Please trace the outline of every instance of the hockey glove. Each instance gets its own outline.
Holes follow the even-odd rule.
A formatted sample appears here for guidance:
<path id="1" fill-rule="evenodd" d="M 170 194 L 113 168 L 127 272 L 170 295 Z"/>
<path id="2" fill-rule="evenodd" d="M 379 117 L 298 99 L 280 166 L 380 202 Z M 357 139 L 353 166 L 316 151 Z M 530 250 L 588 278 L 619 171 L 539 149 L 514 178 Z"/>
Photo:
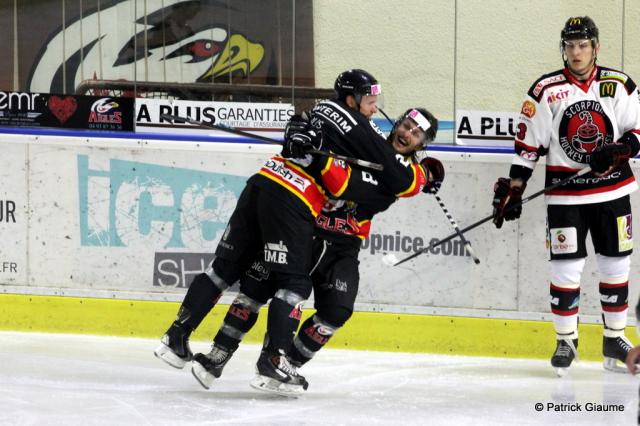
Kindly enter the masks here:
<path id="1" fill-rule="evenodd" d="M 507 178 L 499 178 L 494 187 L 494 196 L 492 204 L 493 208 L 493 222 L 498 230 L 502 227 L 504 220 L 508 221 L 517 219 L 521 216 L 522 208 L 521 204 L 522 199 L 522 195 L 526 187 L 524 183 L 518 187 L 511 187 L 511 179 Z"/>
<path id="2" fill-rule="evenodd" d="M 425 193 L 435 194 L 439 191 L 445 176 L 445 170 L 443 164 L 437 159 L 433 157 L 427 157 L 419 163 L 428 171 L 428 179 L 426 184 L 422 190 Z"/>
<path id="3" fill-rule="evenodd" d="M 611 169 L 628 162 L 631 152 L 630 147 L 626 145 L 617 143 L 605 145 L 592 153 L 589 164 L 593 172 L 600 175 L 606 174 Z"/>
<path id="4" fill-rule="evenodd" d="M 296 114 L 292 115 L 287 124 L 285 128 L 284 135 L 286 139 L 290 137 L 296 133 L 303 133 L 311 129 L 310 121 L 307 113 L 305 111 L 300 114 Z"/>
<path id="5" fill-rule="evenodd" d="M 320 150 L 322 146 L 322 138 L 320 133 L 313 130 L 309 130 L 304 132 L 299 132 L 293 133 L 286 137 L 283 143 L 282 155 L 286 158 L 304 158 L 310 150 Z"/>

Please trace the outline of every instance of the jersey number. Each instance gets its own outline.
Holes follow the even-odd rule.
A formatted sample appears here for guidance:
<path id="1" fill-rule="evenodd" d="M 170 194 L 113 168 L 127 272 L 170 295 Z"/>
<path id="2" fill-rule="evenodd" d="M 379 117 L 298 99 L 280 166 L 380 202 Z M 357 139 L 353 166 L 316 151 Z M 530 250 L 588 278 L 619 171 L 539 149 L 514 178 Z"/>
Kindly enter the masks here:
<path id="1" fill-rule="evenodd" d="M 527 128 L 526 124 L 521 122 L 521 123 L 518 124 L 517 128 L 516 139 L 523 141 L 525 137 L 527 129 Z"/>

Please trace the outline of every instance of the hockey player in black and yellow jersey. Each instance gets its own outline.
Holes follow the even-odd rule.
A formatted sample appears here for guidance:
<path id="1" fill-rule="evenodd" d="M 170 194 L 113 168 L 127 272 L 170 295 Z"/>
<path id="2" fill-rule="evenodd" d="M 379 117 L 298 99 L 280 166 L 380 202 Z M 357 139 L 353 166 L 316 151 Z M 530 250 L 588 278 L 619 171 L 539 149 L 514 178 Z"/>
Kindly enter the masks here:
<path id="1" fill-rule="evenodd" d="M 311 276 L 313 283 L 315 314 L 302 324 L 287 355 L 290 361 L 297 366 L 301 366 L 311 359 L 351 317 L 359 287 L 359 262 L 358 257 L 362 240 L 368 237 L 374 215 L 384 211 L 399 198 L 417 195 L 420 191 L 420 187 L 394 194 L 374 180 L 370 182 L 370 197 L 357 203 L 338 201 L 328 205 L 316 219 L 316 236 L 314 240 L 314 268 Z M 423 168 L 429 175 L 428 183 L 421 190 L 426 193 L 437 193 L 444 178 L 444 169 L 440 161 L 432 157 L 424 157 L 421 162 L 417 154 L 423 155 L 425 146 L 436 137 L 439 122 L 430 112 L 421 108 L 413 108 L 406 111 L 395 123 L 387 142 L 396 154 L 396 162 L 407 170 L 414 168 Z"/>
<path id="2" fill-rule="evenodd" d="M 623 72 L 600 66 L 596 62 L 600 47 L 598 29 L 593 20 L 586 16 L 569 18 L 561 32 L 561 49 L 565 65 L 564 69 L 542 76 L 531 86 L 522 106 L 515 139 L 516 154 L 508 178 L 500 178 L 495 186 L 494 207 L 494 222 L 499 229 L 504 221 L 520 217 L 521 207 L 509 209 L 520 201 L 528 179 L 539 158 L 546 154 L 546 187 L 590 166 L 591 172 L 545 194 L 547 206 L 548 240 L 551 261 L 550 298 L 557 343 L 551 362 L 560 375 L 564 374 L 576 355 L 578 340 L 578 313 L 581 277 L 586 255 L 586 237 L 589 232 L 595 249 L 600 278 L 599 289 L 604 323 L 603 352 L 606 369 L 616 369 L 616 361 L 624 361 L 630 346 L 624 334 L 627 319 L 630 260 L 633 245 L 629 194 L 639 188 L 627 160 L 640 151 L 640 106 L 636 84 Z"/>
<path id="3" fill-rule="evenodd" d="M 350 180 L 345 192 L 346 197 L 359 198 L 359 202 L 331 199 L 316 218 L 316 232 L 313 244 L 313 266 L 310 274 L 313 284 L 316 313 L 302 325 L 287 355 L 287 360 L 297 368 L 305 363 L 328 342 L 331 337 L 351 316 L 359 286 L 358 257 L 362 240 L 367 237 L 373 215 L 386 209 L 400 197 L 415 195 L 421 191 L 430 192 L 437 191 L 444 177 L 444 171 L 440 162 L 432 157 L 419 162 L 414 154 L 434 138 L 437 130 L 437 120 L 425 109 L 409 109 L 398 121 L 386 143 L 394 150 L 395 169 L 404 171 L 406 176 L 424 173 L 430 175 L 425 185 L 415 181 L 405 191 L 395 194 L 384 188 L 377 182 L 378 176 L 367 171 L 368 177 L 361 180 Z M 215 378 L 220 376 L 225 365 L 245 335 L 256 322 L 259 309 L 278 291 L 272 278 L 269 268 L 262 262 L 256 261 L 241 282 L 240 293 L 230 308 L 220 329 L 214 339 L 213 348 L 209 354 L 195 354 L 192 372 L 204 387 L 209 387 Z M 352 169 L 351 176 L 359 176 L 362 170 Z M 357 197 L 357 191 L 368 196 Z"/>
<path id="4" fill-rule="evenodd" d="M 180 308 L 177 319 L 163 337 L 156 355 L 174 367 L 181 368 L 192 357 L 187 338 L 213 307 L 224 290 L 243 277 L 256 260 L 264 263 L 277 290 L 269 307 L 267 342 L 256 367 L 258 372 L 254 387 L 283 394 L 298 393 L 306 388 L 306 382 L 288 362 L 284 354 L 289 349 L 300 318 L 300 305 L 310 294 L 312 286 L 309 276 L 315 218 L 330 195 L 338 196 L 348 193 L 353 198 L 359 191 L 345 182 L 358 181 L 363 175 L 353 175 L 345 164 L 339 161 L 308 158 L 304 155 L 300 158 L 272 157 L 259 172 L 249 179 L 216 250 L 216 257 L 207 271 L 195 277 Z M 395 162 L 387 160 L 386 155 L 396 156 L 390 151 L 379 151 L 378 145 L 385 142 L 369 123 L 365 114 L 375 113 L 375 101 L 381 87 L 371 78 L 372 84 L 356 88 L 345 100 L 352 105 L 343 112 L 346 120 L 363 124 L 354 131 L 340 137 L 340 142 L 353 147 L 370 143 L 377 144 L 369 157 L 390 165 L 383 173 L 392 173 L 396 179 Z M 301 133 L 289 133 L 282 153 L 287 154 L 301 143 L 317 149 L 324 140 L 330 148 L 332 136 L 330 132 L 318 134 L 320 129 L 307 129 Z M 411 170 L 409 179 L 402 179 L 400 184 L 384 179 L 388 184 L 401 192 L 413 188 L 421 188 L 426 182 L 426 173 L 421 169 Z"/>

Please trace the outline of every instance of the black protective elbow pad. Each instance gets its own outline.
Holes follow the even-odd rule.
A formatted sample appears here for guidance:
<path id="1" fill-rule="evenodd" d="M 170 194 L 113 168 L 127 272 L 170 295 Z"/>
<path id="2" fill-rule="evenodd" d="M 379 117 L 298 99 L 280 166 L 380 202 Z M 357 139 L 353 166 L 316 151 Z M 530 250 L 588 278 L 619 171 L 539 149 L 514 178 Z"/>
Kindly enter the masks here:
<path id="1" fill-rule="evenodd" d="M 509 177 L 512 179 L 521 179 L 526 184 L 532 174 L 533 170 L 527 167 L 522 166 L 518 165 L 511 165 L 509 173 Z"/>

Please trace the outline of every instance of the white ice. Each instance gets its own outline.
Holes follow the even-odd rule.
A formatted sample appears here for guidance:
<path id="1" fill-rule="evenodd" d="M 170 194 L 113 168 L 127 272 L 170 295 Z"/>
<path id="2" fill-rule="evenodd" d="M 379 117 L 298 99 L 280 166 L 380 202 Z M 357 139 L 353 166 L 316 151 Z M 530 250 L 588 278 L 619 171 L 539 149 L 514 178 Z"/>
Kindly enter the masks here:
<path id="1" fill-rule="evenodd" d="M 249 387 L 259 349 L 255 344 L 242 346 L 209 392 L 202 388 L 191 375 L 190 368 L 176 370 L 152 356 L 159 340 L 30 333 L 0 332 L 0 425 L 121 425 L 277 424 L 438 425 L 603 425 L 636 424 L 638 405 L 638 379 L 628 374 L 605 372 L 599 363 L 579 362 L 562 380 L 556 377 L 548 361 L 335 350 L 326 349 L 301 370 L 310 382 L 310 389 L 298 400 L 264 394 Z M 622 412 L 586 412 L 586 403 L 624 405 Z M 567 404 L 580 403 L 581 412 L 547 411 L 547 404 Z M 194 351 L 208 351 L 208 343 L 192 342 Z M 544 405 L 543 412 L 535 411 L 536 402 Z"/>

